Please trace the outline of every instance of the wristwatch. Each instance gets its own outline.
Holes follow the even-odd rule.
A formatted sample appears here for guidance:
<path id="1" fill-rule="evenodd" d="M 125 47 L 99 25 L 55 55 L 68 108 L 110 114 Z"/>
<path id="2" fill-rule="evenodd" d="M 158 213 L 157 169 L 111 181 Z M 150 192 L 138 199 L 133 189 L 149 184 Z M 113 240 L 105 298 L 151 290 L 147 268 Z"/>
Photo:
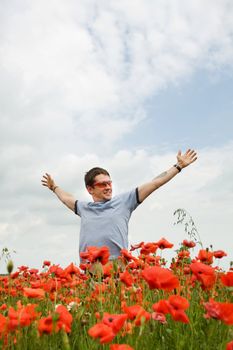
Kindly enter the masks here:
<path id="1" fill-rule="evenodd" d="M 182 169 L 179 165 L 175 164 L 174 166 L 180 173 Z"/>

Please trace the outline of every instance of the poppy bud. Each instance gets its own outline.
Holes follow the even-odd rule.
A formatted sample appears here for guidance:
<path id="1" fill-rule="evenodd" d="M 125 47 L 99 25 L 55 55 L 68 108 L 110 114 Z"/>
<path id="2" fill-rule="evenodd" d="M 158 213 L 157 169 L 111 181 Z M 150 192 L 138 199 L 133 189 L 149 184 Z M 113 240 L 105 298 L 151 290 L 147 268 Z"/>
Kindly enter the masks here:
<path id="1" fill-rule="evenodd" d="M 9 260 L 7 264 L 7 270 L 10 275 L 11 273 L 12 272 L 14 267 L 13 262 L 12 260 Z"/>

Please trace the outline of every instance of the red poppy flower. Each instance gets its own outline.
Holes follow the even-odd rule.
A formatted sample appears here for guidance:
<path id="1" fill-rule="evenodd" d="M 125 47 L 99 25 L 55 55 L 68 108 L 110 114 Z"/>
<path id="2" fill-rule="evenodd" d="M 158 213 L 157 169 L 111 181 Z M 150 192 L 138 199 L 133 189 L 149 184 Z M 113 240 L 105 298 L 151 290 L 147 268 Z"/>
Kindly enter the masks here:
<path id="1" fill-rule="evenodd" d="M 229 325 L 233 325 L 233 303 L 227 303 L 217 302 L 212 299 L 210 299 L 209 302 L 204 303 L 204 306 L 207 312 L 208 313 L 204 316 L 207 318 L 215 318 L 221 320 L 226 324 Z"/>
<path id="2" fill-rule="evenodd" d="M 189 319 L 187 315 L 185 314 L 184 310 L 185 310 L 189 307 L 189 303 L 187 299 L 178 295 L 171 295 L 168 300 L 160 300 L 159 302 L 152 305 L 153 310 L 159 313 L 166 314 L 171 314 L 173 320 L 185 323 L 189 323 Z"/>
<path id="3" fill-rule="evenodd" d="M 179 281 L 177 277 L 169 270 L 158 266 L 152 266 L 154 267 L 149 267 L 144 269 L 142 272 L 142 277 L 146 280 L 149 285 L 150 290 L 151 289 L 161 289 L 169 291 L 179 287 Z"/>
<path id="4" fill-rule="evenodd" d="M 180 251 L 179 251 L 178 255 L 179 259 L 189 258 L 188 257 L 190 256 L 190 252 L 187 250 L 182 250 Z"/>
<path id="5" fill-rule="evenodd" d="M 152 305 L 153 310 L 158 313 L 167 314 L 171 313 L 170 312 L 170 308 L 169 304 L 167 300 L 162 300 L 164 299 L 160 300 L 158 300 L 160 301 Z"/>
<path id="6" fill-rule="evenodd" d="M 67 273 L 68 274 L 73 275 L 75 274 L 80 275 L 81 272 L 80 272 L 79 268 L 72 263 L 71 264 L 67 266 L 64 270 L 65 274 Z"/>
<path id="7" fill-rule="evenodd" d="M 51 262 L 47 260 L 46 259 L 43 263 L 43 267 L 42 265 L 43 269 L 45 266 L 50 266 L 51 264 Z"/>
<path id="8" fill-rule="evenodd" d="M 178 321 L 184 323 L 189 323 L 189 319 L 185 312 L 181 309 L 177 309 L 177 310 L 173 308 L 171 308 L 171 312 L 170 313 L 174 321 Z"/>
<path id="9" fill-rule="evenodd" d="M 228 287 L 233 287 L 233 271 L 230 271 L 225 274 L 221 275 L 221 280 L 224 285 Z"/>
<path id="10" fill-rule="evenodd" d="M 227 254 L 222 250 L 217 250 L 219 251 L 214 251 L 213 253 L 215 258 L 221 259 L 222 258 L 225 256 L 227 256 Z"/>
<path id="11" fill-rule="evenodd" d="M 213 254 L 214 256 L 213 252 L 207 251 L 209 250 L 201 249 L 198 254 L 197 258 L 202 262 L 210 265 L 211 264 L 213 263 Z"/>
<path id="12" fill-rule="evenodd" d="M 147 255 L 151 253 L 151 254 L 155 253 L 158 247 L 156 243 L 145 243 L 147 244 L 143 244 L 140 251 L 140 254 Z"/>
<path id="13" fill-rule="evenodd" d="M 15 279 L 19 276 L 20 272 L 18 271 L 15 272 L 10 275 L 11 277 L 11 279 Z"/>
<path id="14" fill-rule="evenodd" d="M 71 330 L 72 318 L 73 320 L 72 316 L 64 305 L 60 305 L 56 307 L 56 312 L 59 316 L 59 318 L 57 322 L 58 329 L 62 329 L 66 332 L 69 333 Z"/>
<path id="15" fill-rule="evenodd" d="M 38 288 L 43 287 L 43 285 L 40 280 L 36 280 L 38 281 L 31 281 L 31 287 L 34 289 Z"/>
<path id="16" fill-rule="evenodd" d="M 122 257 L 126 259 L 125 260 L 129 261 L 133 260 L 133 261 L 137 259 L 130 253 L 129 253 L 127 249 L 122 249 L 120 252 Z"/>
<path id="17" fill-rule="evenodd" d="M 192 241 L 185 240 L 184 239 L 182 243 L 183 245 L 184 246 L 190 248 L 192 248 L 196 246 L 196 243 Z"/>
<path id="18" fill-rule="evenodd" d="M 6 317 L 4 317 L 1 313 L 0 315 L 0 336 L 6 331 L 7 323 L 8 322 Z"/>
<path id="19" fill-rule="evenodd" d="M 158 246 L 158 248 L 162 249 L 171 248 L 174 246 L 174 245 L 168 241 L 164 238 L 161 239 L 157 242 L 154 243 Z"/>
<path id="20" fill-rule="evenodd" d="M 204 264 L 200 262 L 193 262 L 190 266 L 191 269 L 194 274 L 203 274 L 210 275 L 214 273 L 214 268 L 205 264 Z"/>
<path id="21" fill-rule="evenodd" d="M 87 252 L 82 252 L 81 251 L 80 256 L 82 259 L 90 261 L 92 263 L 99 261 L 103 265 L 105 265 L 108 261 L 110 255 L 109 248 L 106 246 L 98 247 L 92 246 L 87 247 Z"/>
<path id="22" fill-rule="evenodd" d="M 32 323 L 31 322 L 35 320 L 39 314 L 34 309 L 38 306 L 35 304 L 29 304 L 25 306 L 22 305 L 20 301 L 18 302 L 17 303 L 17 310 L 13 309 L 15 308 L 10 307 L 8 313 L 8 327 L 10 330 L 14 330 L 16 328 L 20 325 L 21 327 L 28 326 Z"/>
<path id="23" fill-rule="evenodd" d="M 208 289 L 212 288 L 216 280 L 215 272 L 213 268 L 212 267 L 207 265 L 200 262 L 195 262 L 190 265 L 190 268 L 193 273 L 194 273 L 195 277 L 201 284 L 203 288 Z"/>
<path id="24" fill-rule="evenodd" d="M 3 303 L 5 304 L 3 304 L 0 306 L 0 310 L 6 310 L 7 308 L 7 304 Z"/>
<path id="25" fill-rule="evenodd" d="M 45 295 L 45 291 L 44 290 L 39 288 L 35 289 L 31 288 L 25 288 L 27 287 L 23 288 L 23 292 L 24 296 L 28 297 L 29 298 L 34 298 L 43 299 Z"/>
<path id="26" fill-rule="evenodd" d="M 138 269 L 142 268 L 144 265 L 144 261 L 140 259 L 142 258 L 139 256 L 137 260 L 129 262 L 128 264 L 128 268 L 132 269 L 130 270 L 134 270 L 136 271 Z"/>
<path id="27" fill-rule="evenodd" d="M 115 336 L 115 334 L 112 329 L 112 328 L 102 323 L 98 323 L 92 327 L 88 330 L 88 333 L 91 337 L 96 338 L 100 338 L 100 343 L 103 344 L 111 342 Z"/>
<path id="28" fill-rule="evenodd" d="M 49 267 L 48 274 L 53 274 L 57 277 L 61 277 L 62 276 L 64 272 L 62 268 L 58 265 L 53 265 Z"/>
<path id="29" fill-rule="evenodd" d="M 225 324 L 229 325 L 233 325 L 233 303 L 219 303 L 220 309 L 220 318 Z"/>
<path id="30" fill-rule="evenodd" d="M 110 346 L 110 350 L 134 350 L 133 348 L 126 344 L 111 344 Z"/>
<path id="31" fill-rule="evenodd" d="M 189 307 L 189 303 L 187 299 L 179 295 L 171 295 L 170 297 L 169 295 L 168 301 L 171 306 L 176 309 L 180 309 L 185 310 Z"/>
<path id="32" fill-rule="evenodd" d="M 147 312 L 144 308 L 139 305 L 128 306 L 124 305 L 122 306 L 123 310 L 128 316 L 128 318 L 135 321 L 135 325 L 137 326 L 141 325 L 142 318 L 147 321 L 151 318 L 150 313 Z"/>
<path id="33" fill-rule="evenodd" d="M 42 284 L 43 288 L 46 292 L 53 292 L 59 290 L 61 287 L 61 283 L 60 281 L 56 281 L 53 279 L 47 279 L 47 281 L 46 282 Z"/>
<path id="34" fill-rule="evenodd" d="M 19 271 L 22 272 L 23 270 L 23 272 L 28 270 L 30 268 L 27 266 L 21 265 L 23 266 L 18 267 Z"/>
<path id="35" fill-rule="evenodd" d="M 141 248 L 141 246 L 145 243 L 143 242 L 138 243 L 140 244 L 131 245 L 130 251 L 133 251 L 137 249 Z"/>
<path id="36" fill-rule="evenodd" d="M 122 273 L 120 273 L 120 280 L 128 287 L 132 286 L 133 282 L 133 278 L 130 273 L 126 270 Z"/>
<path id="37" fill-rule="evenodd" d="M 190 270 L 190 266 L 184 266 L 183 269 L 183 271 L 185 275 L 190 274 L 191 268 Z"/>
<path id="38" fill-rule="evenodd" d="M 41 318 L 38 323 L 38 329 L 40 336 L 43 334 L 50 334 L 54 331 L 53 330 L 57 331 L 57 330 L 53 321 L 52 315 L 47 317 Z"/>
<path id="39" fill-rule="evenodd" d="M 9 307 L 8 314 L 8 321 L 7 328 L 9 331 L 13 331 L 19 326 L 18 313 L 13 307 Z"/>
<path id="40" fill-rule="evenodd" d="M 226 350 L 233 350 L 233 341 L 229 341 L 231 342 L 227 343 L 226 348 Z"/>
<path id="41" fill-rule="evenodd" d="M 113 265 L 112 263 L 108 263 L 108 264 L 103 265 L 103 275 L 106 276 L 111 276 L 113 269 Z"/>
<path id="42" fill-rule="evenodd" d="M 161 257 L 160 256 L 146 255 L 142 255 L 144 256 L 139 256 L 139 258 L 141 257 L 144 261 L 146 263 L 150 265 L 155 265 L 160 266 L 161 262 L 162 264 L 161 259 Z"/>
<path id="43" fill-rule="evenodd" d="M 33 269 L 29 269 L 28 272 L 32 275 L 37 275 L 39 271 L 38 269 L 32 268 Z"/>
<path id="44" fill-rule="evenodd" d="M 189 303 L 187 299 L 181 296 L 177 295 L 171 295 L 168 300 L 170 307 L 170 313 L 173 319 L 173 320 L 178 321 L 185 323 L 189 323 L 189 319 L 187 315 L 185 314 L 184 310 L 185 310 L 189 307 Z"/>
<path id="45" fill-rule="evenodd" d="M 166 317 L 163 313 L 157 312 L 153 312 L 151 315 L 151 317 L 152 319 L 157 321 L 161 323 L 161 324 L 165 324 L 167 323 L 166 318 Z"/>
<path id="46" fill-rule="evenodd" d="M 103 323 L 108 326 L 112 328 L 113 332 L 116 334 L 121 330 L 124 325 L 124 324 L 128 317 L 127 314 L 114 314 L 104 313 L 103 320 L 102 318 L 102 323 Z"/>

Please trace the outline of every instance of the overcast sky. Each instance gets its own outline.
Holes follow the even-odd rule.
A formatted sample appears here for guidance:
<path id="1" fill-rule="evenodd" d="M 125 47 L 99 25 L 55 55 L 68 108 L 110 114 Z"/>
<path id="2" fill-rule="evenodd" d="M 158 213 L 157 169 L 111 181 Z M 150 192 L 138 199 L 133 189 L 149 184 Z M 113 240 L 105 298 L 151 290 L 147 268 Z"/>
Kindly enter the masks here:
<path id="1" fill-rule="evenodd" d="M 91 200 L 84 187 L 83 180 L 84 173 L 93 166 L 104 166 L 110 171 L 113 181 L 115 194 L 136 187 L 168 169 L 176 162 L 177 151 L 192 147 L 199 153 L 197 162 L 185 169 L 175 178 L 145 201 L 132 215 L 129 234 L 130 242 L 155 241 L 164 237 L 175 243 L 175 250 L 186 236 L 182 225 L 174 226 L 173 212 L 179 208 L 185 208 L 193 218 L 205 248 L 211 244 L 214 250 L 223 249 L 229 254 L 220 265 L 228 268 L 233 255 L 232 225 L 233 207 L 233 2 L 225 0 L 117 0 L 75 0 L 63 1 L 1 0 L 0 23 L 0 152 L 1 156 L 0 237 L 1 247 L 9 247 L 16 267 L 22 265 L 39 268 L 45 258 L 64 267 L 71 262 L 78 263 L 79 218 L 59 202 L 54 194 L 41 186 L 40 179 L 45 172 L 52 174 L 58 185 L 78 199 Z M 1 271 L 5 267 L 1 261 Z"/>

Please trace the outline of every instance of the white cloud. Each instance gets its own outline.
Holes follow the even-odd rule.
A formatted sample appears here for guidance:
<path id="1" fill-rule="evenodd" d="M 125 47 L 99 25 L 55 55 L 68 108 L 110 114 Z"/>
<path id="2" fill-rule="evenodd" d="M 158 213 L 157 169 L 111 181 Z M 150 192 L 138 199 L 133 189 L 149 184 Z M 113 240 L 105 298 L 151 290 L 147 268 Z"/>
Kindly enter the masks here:
<path id="1" fill-rule="evenodd" d="M 233 50 L 232 41 L 232 4 L 228 1 L 202 1 L 184 2 L 116 1 L 102 2 L 72 1 L 65 5 L 62 1 L 48 3 L 44 1 L 36 4 L 25 1 L 20 7 L 15 1 L 5 5 L 5 16 L 2 23 L 3 31 L 1 38 L 1 74 L 4 80 L 3 97 L 5 106 L 5 116 L 11 120 L 11 135 L 15 137 L 14 129 L 30 128 L 32 121 L 37 129 L 37 138 L 44 136 L 44 127 L 46 127 L 47 139 L 60 136 L 60 123 L 65 135 L 80 137 L 80 127 L 92 144 L 98 139 L 106 137 L 106 130 L 102 127 L 103 123 L 110 130 L 113 124 L 119 130 L 114 137 L 110 137 L 108 141 L 116 142 L 122 133 L 130 132 L 136 124 L 142 120 L 143 112 L 140 118 L 135 120 L 134 116 L 137 111 L 142 109 L 142 103 L 148 96 L 171 83 L 176 83 L 185 79 L 198 68 L 220 66 L 224 64 L 232 65 Z M 96 138 L 88 132 L 93 126 L 96 133 Z M 27 134 L 28 142 L 32 142 Z"/>

